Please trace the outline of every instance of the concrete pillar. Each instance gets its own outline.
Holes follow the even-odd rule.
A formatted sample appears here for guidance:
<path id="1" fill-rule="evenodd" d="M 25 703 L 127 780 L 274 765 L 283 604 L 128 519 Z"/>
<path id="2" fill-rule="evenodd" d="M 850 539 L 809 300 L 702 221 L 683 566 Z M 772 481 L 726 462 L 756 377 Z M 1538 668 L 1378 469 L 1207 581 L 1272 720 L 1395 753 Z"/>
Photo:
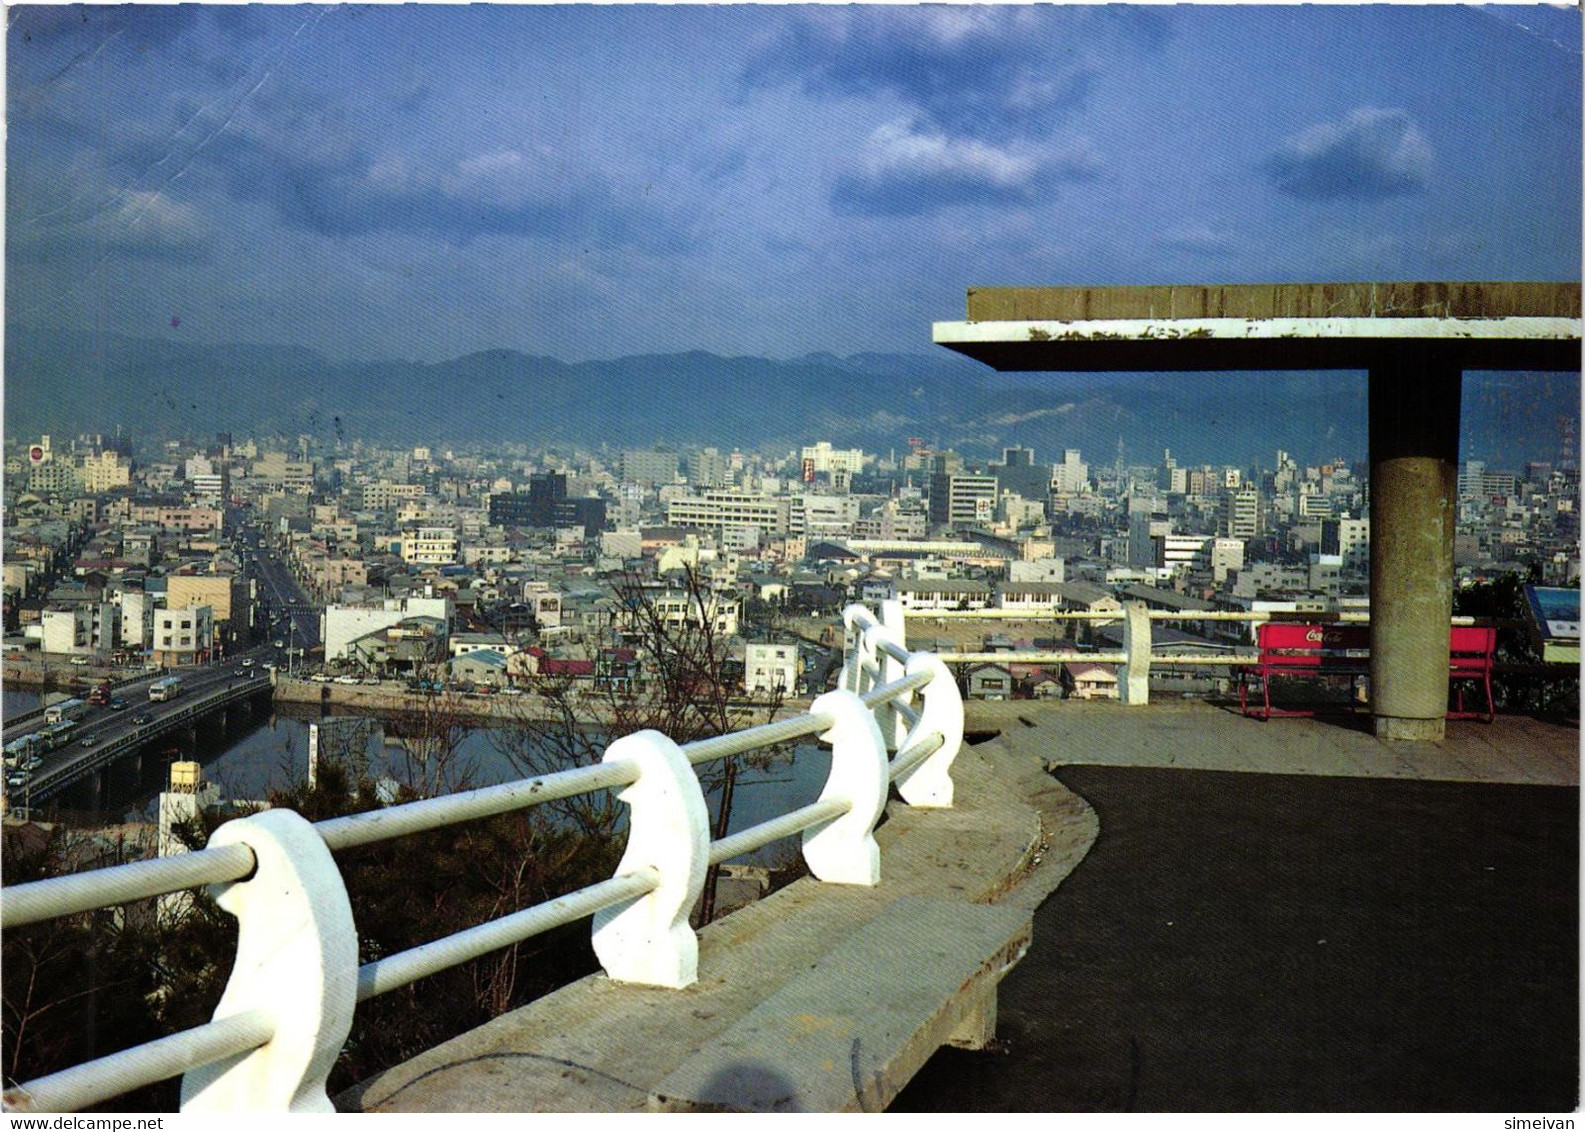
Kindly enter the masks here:
<path id="1" fill-rule="evenodd" d="M 1371 369 L 1369 377 L 1371 637 L 1371 702 L 1376 736 L 1384 739 L 1439 740 L 1444 737 L 1449 671 L 1449 635 L 1453 587 L 1453 546 L 1457 509 L 1457 470 L 1462 370 L 1422 353 L 1405 355 Z"/>

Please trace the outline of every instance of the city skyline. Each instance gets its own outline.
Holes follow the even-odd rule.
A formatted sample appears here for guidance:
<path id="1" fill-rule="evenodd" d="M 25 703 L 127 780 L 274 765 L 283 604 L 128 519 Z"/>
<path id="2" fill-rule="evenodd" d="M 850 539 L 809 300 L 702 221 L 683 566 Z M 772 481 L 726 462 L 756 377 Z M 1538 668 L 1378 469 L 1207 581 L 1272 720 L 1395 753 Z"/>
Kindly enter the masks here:
<path id="1" fill-rule="evenodd" d="M 927 351 L 930 321 L 958 317 L 968 285 L 1364 278 L 1578 279 L 1580 255 L 1580 12 L 1546 7 L 493 7 L 133 7 L 13 7 L 8 32 L 7 323 L 195 343 L 263 342 L 312 348 L 334 359 L 385 357 L 431 362 L 498 347 L 577 360 L 687 350 L 793 358 L 809 352 Z"/>

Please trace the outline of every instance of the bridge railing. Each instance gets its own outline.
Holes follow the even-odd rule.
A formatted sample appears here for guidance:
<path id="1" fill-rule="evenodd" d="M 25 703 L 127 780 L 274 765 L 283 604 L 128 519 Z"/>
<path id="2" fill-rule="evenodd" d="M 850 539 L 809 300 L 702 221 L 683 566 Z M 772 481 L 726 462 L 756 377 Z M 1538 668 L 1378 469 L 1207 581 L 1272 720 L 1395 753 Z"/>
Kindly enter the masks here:
<path id="1" fill-rule="evenodd" d="M 702 893 L 707 867 L 797 834 L 811 875 L 824 882 L 874 886 L 880 880 L 880 851 L 873 834 L 892 784 L 911 805 L 945 807 L 953 802 L 950 768 L 963 738 L 963 708 L 955 683 L 942 660 L 902 645 L 900 608 L 888 604 L 880 618 L 858 606 L 844 616 L 857 638 L 840 688 L 820 696 L 799 716 L 679 746 L 657 731 L 640 732 L 611 742 L 596 765 L 312 823 L 290 810 L 268 810 L 226 823 L 195 852 L 0 889 L 0 925 L 6 928 L 207 886 L 222 909 L 238 918 L 239 939 L 231 978 L 210 1023 L 20 1084 L 4 1094 L 10 1110 L 71 1111 L 182 1073 L 182 1108 L 195 1111 L 330 1111 L 325 1080 L 350 1030 L 356 1003 L 559 926 L 591 916 L 594 951 L 611 979 L 681 989 L 697 980 L 698 945 L 688 914 Z M 613 878 L 359 967 L 356 924 L 333 852 L 610 788 L 630 807 L 626 848 Z M 712 842 L 704 792 L 694 768 L 733 755 L 810 736 L 831 747 L 831 771 L 818 801 Z"/>

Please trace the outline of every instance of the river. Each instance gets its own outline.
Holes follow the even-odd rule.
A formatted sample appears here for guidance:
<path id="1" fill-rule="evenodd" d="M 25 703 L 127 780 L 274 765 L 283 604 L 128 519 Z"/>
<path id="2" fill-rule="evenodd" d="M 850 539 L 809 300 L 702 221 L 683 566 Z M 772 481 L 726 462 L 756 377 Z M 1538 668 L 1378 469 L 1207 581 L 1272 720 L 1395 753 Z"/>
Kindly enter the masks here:
<path id="1" fill-rule="evenodd" d="M 223 798 L 235 800 L 264 799 L 272 792 L 307 776 L 311 723 L 321 721 L 316 707 L 284 705 L 251 731 L 230 738 L 223 744 L 195 752 L 206 779 L 220 787 Z M 791 754 L 764 767 L 744 766 L 738 780 L 729 832 L 735 832 L 818 799 L 829 770 L 830 750 L 805 742 Z M 164 757 L 145 758 L 136 770 L 123 760 L 112 770 L 98 815 L 72 808 L 87 805 L 85 792 L 73 787 L 63 795 L 62 806 L 75 823 L 153 820 L 158 791 L 164 787 L 172 748 Z M 473 786 L 493 785 L 524 776 L 506 752 L 522 749 L 522 740 L 503 729 L 482 726 L 465 731 L 457 742 L 449 764 Z M 351 729 L 350 741 L 361 748 L 372 775 L 401 781 L 410 779 L 409 750 L 415 740 L 403 740 L 401 721 L 347 713 L 332 715 L 331 720 L 363 720 L 366 726 Z M 39 706 L 38 693 L 4 688 L 0 708 L 5 719 Z M 321 750 L 346 749 L 348 738 L 331 739 L 332 728 L 349 726 L 340 722 L 320 729 Z M 769 863 L 787 854 L 774 844 L 749 858 L 756 863 Z M 712 813 L 717 799 L 710 797 Z"/>

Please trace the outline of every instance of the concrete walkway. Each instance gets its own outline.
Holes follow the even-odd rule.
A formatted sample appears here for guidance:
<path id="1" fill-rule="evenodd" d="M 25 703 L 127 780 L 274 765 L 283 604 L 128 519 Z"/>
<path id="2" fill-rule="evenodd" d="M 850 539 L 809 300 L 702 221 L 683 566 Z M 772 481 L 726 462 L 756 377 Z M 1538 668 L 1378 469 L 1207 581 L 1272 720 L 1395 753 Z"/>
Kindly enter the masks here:
<path id="1" fill-rule="evenodd" d="M 1564 725 L 1521 716 L 1498 716 L 1493 724 L 1466 720 L 1449 721 L 1443 742 L 1380 741 L 1370 732 L 1368 716 L 1338 715 L 1258 721 L 1230 708 L 1191 699 L 1128 707 L 1112 702 L 970 702 L 966 720 L 970 731 L 998 732 L 1010 750 L 1039 760 L 1047 767 L 1075 766 L 1160 767 L 1238 772 L 1541 785 L 1579 785 L 1580 743 L 1577 723 Z"/>

